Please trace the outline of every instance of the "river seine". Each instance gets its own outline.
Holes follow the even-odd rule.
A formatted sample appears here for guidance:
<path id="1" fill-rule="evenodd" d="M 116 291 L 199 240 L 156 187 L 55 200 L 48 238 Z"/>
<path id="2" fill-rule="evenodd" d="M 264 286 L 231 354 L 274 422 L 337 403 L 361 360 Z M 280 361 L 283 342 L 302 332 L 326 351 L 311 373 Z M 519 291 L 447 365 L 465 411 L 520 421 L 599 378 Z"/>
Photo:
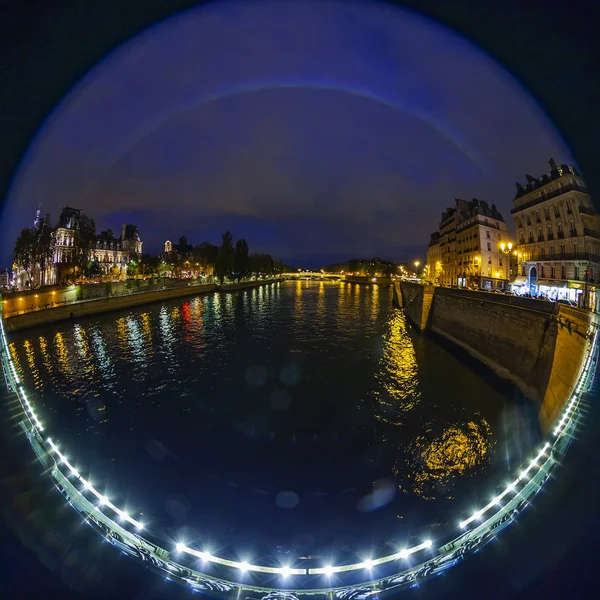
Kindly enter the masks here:
<path id="1" fill-rule="evenodd" d="M 410 328 L 401 310 L 392 306 L 391 289 L 346 283 L 297 281 L 275 284 L 237 293 L 220 293 L 167 302 L 11 334 L 9 348 L 46 428 L 81 471 L 114 502 L 145 521 L 147 532 L 170 548 L 177 541 L 227 557 L 263 563 L 312 556 L 347 560 L 394 551 L 401 546 L 454 532 L 461 517 L 493 497 L 496 486 L 504 483 L 539 437 L 534 411 L 513 392 L 448 348 Z"/>

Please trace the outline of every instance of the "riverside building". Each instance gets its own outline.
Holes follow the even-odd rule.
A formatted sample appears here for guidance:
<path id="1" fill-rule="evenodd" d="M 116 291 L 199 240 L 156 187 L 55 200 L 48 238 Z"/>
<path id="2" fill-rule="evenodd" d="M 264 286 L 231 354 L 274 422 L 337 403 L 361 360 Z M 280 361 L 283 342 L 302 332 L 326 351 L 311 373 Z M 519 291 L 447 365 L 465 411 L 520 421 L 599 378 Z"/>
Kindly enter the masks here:
<path id="1" fill-rule="evenodd" d="M 559 165 L 551 158 L 549 171 L 538 178 L 526 174 L 527 184 L 518 183 L 511 213 L 515 221 L 517 236 L 517 253 L 520 272 L 512 283 L 513 289 L 520 293 L 528 292 L 556 299 L 568 299 L 583 308 L 598 308 L 598 279 L 600 275 L 600 241 L 599 222 L 585 183 L 576 167 L 564 164 Z"/>
<path id="2" fill-rule="evenodd" d="M 508 287 L 510 274 L 510 256 L 502 252 L 502 247 L 508 243 L 507 227 L 503 217 L 494 204 L 490 206 L 486 201 L 475 199 L 468 201 L 456 198 L 454 207 L 443 211 L 438 231 L 432 233 L 427 253 L 428 272 L 434 283 L 447 286 L 468 287 L 492 290 L 503 290 Z"/>

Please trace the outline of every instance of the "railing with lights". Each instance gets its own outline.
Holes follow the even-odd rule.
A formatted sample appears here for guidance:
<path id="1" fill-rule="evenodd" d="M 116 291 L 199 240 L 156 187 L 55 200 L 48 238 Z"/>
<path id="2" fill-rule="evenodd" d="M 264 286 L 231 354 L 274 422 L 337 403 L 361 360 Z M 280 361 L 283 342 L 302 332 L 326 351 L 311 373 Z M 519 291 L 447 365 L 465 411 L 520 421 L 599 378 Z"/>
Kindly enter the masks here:
<path id="1" fill-rule="evenodd" d="M 264 587 L 220 579 L 174 561 L 169 552 L 151 541 L 140 536 L 139 532 L 146 529 L 145 524 L 111 502 L 107 496 L 82 475 L 53 439 L 43 437 L 44 428 L 26 394 L 9 352 L 3 324 L 0 319 L 0 354 L 7 386 L 19 399 L 26 419 L 22 425 L 36 453 L 46 466 L 51 463 L 50 474 L 56 486 L 80 514 L 111 543 L 131 555 L 145 561 L 171 578 L 180 580 L 196 590 L 229 592 L 239 588 L 260 593 L 278 591 L 313 595 L 321 593 L 343 598 L 354 596 L 367 597 L 382 590 L 407 585 L 448 568 L 464 557 L 466 553 L 481 547 L 507 526 L 538 492 L 558 463 L 556 458 L 565 452 L 571 439 L 570 431 L 575 427 L 581 397 L 593 379 L 598 353 L 598 331 L 594 335 L 575 390 L 554 430 L 550 440 L 545 442 L 535 456 L 524 465 L 519 475 L 488 503 L 457 525 L 462 534 L 435 550 L 431 539 L 381 558 L 370 558 L 358 563 L 343 565 L 326 565 L 314 568 L 299 568 L 291 565 L 265 566 L 218 557 L 209 552 L 197 550 L 180 541 L 173 549 L 180 559 L 199 559 L 202 565 L 212 563 L 243 573 L 253 573 L 279 576 L 282 586 Z M 363 583 L 346 586 L 319 588 L 290 586 L 301 582 L 293 576 L 302 576 L 300 581 L 313 580 L 312 576 L 323 576 L 330 582 L 332 577 L 354 571 L 367 571 L 370 577 Z M 375 568 L 384 564 L 407 559 L 429 550 L 429 559 L 393 575 L 377 579 L 373 577 Z M 127 529 L 130 524 L 134 531 Z"/>

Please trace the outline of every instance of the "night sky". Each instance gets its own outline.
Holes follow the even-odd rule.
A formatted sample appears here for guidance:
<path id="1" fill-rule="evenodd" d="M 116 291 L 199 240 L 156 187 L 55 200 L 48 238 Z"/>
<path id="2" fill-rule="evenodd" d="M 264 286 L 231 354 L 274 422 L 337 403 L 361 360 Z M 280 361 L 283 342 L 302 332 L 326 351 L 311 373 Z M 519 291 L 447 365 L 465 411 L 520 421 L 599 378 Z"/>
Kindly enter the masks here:
<path id="1" fill-rule="evenodd" d="M 436 229 L 441 211 L 457 197 L 477 197 L 496 203 L 509 223 L 516 181 L 548 171 L 548 158 L 573 163 L 569 150 L 533 99 L 480 50 L 433 22 L 389 6 L 375 3 L 247 2 L 212 3 L 165 21 L 121 47 L 90 71 L 51 115 L 26 154 L 3 210 L 0 264 L 9 266 L 16 234 L 31 223 L 38 204 L 56 220 L 62 205 L 80 207 L 97 220 L 97 229 L 120 230 L 122 221 L 138 224 L 145 252 L 161 252 L 164 241 L 186 235 L 192 243 L 218 242 L 224 229 L 247 239 L 251 252 L 266 252 L 293 265 L 317 267 L 338 260 L 376 255 L 398 261 L 424 255 L 430 232 Z"/>

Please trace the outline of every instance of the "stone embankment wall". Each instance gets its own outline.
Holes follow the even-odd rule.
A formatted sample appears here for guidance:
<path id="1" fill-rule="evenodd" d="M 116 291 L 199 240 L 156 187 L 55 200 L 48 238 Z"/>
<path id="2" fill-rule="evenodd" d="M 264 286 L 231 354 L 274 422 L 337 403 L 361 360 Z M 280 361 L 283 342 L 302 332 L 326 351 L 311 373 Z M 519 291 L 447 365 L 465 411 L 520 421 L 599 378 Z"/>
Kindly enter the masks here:
<path id="1" fill-rule="evenodd" d="M 501 376 L 513 382 L 525 396 L 538 404 L 540 421 L 544 431 L 548 431 L 570 397 L 578 379 L 591 333 L 592 313 L 550 302 L 479 292 L 473 292 L 401 282 L 400 287 L 400 301 L 407 318 L 422 331 L 430 331 L 457 345 Z"/>
<path id="2" fill-rule="evenodd" d="M 116 296 L 125 295 L 140 292 L 145 292 L 188 287 L 189 280 L 153 278 L 142 280 L 129 280 L 122 282 L 104 282 L 95 284 L 91 283 L 65 286 L 48 286 L 35 290 L 2 294 L 2 313 L 5 318 L 20 312 L 43 309 L 62 304 L 95 299 L 104 299 L 111 295 Z M 191 280 L 193 284 L 201 283 L 196 280 Z"/>
<path id="3" fill-rule="evenodd" d="M 272 279 L 223 285 L 207 284 L 189 285 L 185 282 L 158 289 L 139 290 L 139 293 L 96 299 L 92 298 L 69 304 L 56 306 L 15 315 L 3 318 L 6 331 L 11 331 L 38 326 L 43 324 L 78 318 L 100 313 L 125 309 L 145 304 L 199 294 L 211 293 L 217 291 L 236 291 L 272 283 L 278 280 Z"/>

